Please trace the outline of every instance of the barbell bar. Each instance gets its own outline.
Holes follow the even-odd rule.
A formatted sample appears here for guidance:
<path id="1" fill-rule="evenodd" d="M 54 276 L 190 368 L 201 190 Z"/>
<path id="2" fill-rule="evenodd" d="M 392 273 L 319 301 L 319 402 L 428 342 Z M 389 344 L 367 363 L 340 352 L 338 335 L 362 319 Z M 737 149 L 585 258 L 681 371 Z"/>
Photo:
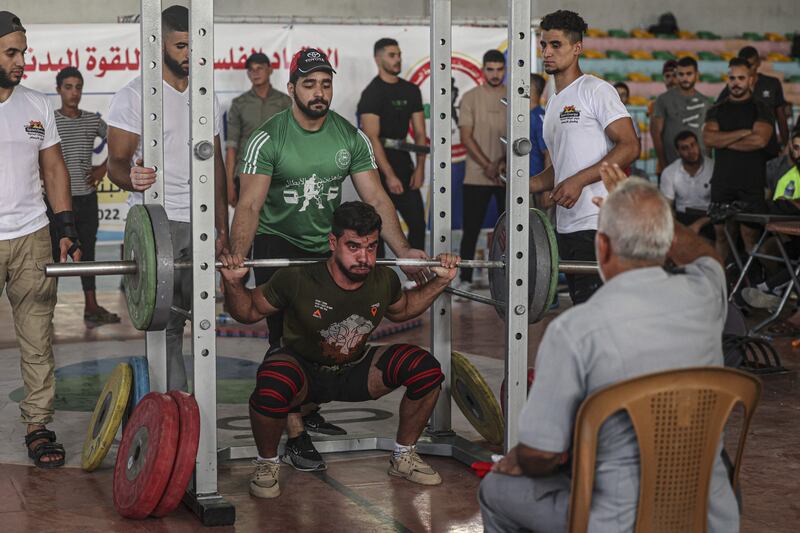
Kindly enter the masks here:
<path id="1" fill-rule="evenodd" d="M 112 275 L 132 275 L 138 272 L 137 262 L 133 260 L 45 264 L 44 272 L 47 277 L 105 276 Z M 243 266 L 249 268 L 278 268 L 311 264 L 326 261 L 326 258 L 312 259 L 299 259 L 275 258 L 273 259 L 262 259 L 244 260 Z M 572 274 L 590 274 L 597 273 L 597 264 L 593 262 L 579 261 L 565 261 L 559 263 L 558 268 L 560 272 Z M 378 259 L 375 264 L 379 265 L 405 267 L 435 267 L 440 265 L 440 261 L 417 259 Z M 505 268 L 505 261 L 480 260 L 461 260 L 458 266 L 465 268 Z M 178 261 L 173 264 L 175 270 L 187 270 L 192 268 L 192 261 Z M 218 261 L 214 263 L 216 269 L 224 268 L 222 263 Z"/>
<path id="2" fill-rule="evenodd" d="M 162 231 L 169 225 L 163 207 L 154 204 L 132 206 L 127 215 L 124 238 L 123 257 L 121 261 L 48 264 L 43 268 L 47 277 L 123 275 L 127 305 L 132 324 L 139 330 L 157 330 L 165 328 L 171 312 L 174 279 L 177 272 L 192 268 L 192 263 L 186 260 L 174 261 L 172 254 L 172 242 L 168 231 Z M 459 266 L 467 268 L 487 268 L 489 280 L 490 298 L 464 291 L 448 288 L 448 292 L 476 301 L 493 305 L 500 316 L 505 317 L 506 313 L 527 314 L 528 322 L 533 323 L 541 319 L 556 297 L 559 272 L 570 274 L 597 274 L 597 266 L 594 262 L 559 261 L 555 232 L 547 216 L 536 209 L 530 209 L 529 248 L 516 254 L 521 260 L 527 252 L 528 273 L 513 281 L 514 285 L 527 289 L 529 305 L 508 309 L 504 301 L 507 284 L 507 231 L 522 231 L 522 225 L 507 229 L 504 215 L 500 216 L 495 226 L 488 260 L 462 260 Z M 284 259 L 244 260 L 245 267 L 278 268 L 316 263 L 327 259 Z M 435 267 L 441 263 L 434 259 L 402 259 L 377 259 L 377 265 L 409 267 Z M 222 268 L 222 264 L 209 259 L 208 263 L 201 262 L 200 269 Z M 201 293 L 201 298 L 209 298 L 214 294 L 210 291 Z"/>

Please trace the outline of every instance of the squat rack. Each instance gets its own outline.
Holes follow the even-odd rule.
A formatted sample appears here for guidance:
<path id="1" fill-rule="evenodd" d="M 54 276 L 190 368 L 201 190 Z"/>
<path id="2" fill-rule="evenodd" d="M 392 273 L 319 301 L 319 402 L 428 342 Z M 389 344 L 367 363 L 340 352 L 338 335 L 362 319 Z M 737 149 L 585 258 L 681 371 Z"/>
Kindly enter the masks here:
<path id="1" fill-rule="evenodd" d="M 220 496 L 217 483 L 217 461 L 255 457 L 255 445 L 217 449 L 215 304 L 214 231 L 214 133 L 215 129 L 213 59 L 214 27 L 213 0 L 190 0 L 190 81 L 191 139 L 190 144 L 192 249 L 192 350 L 194 365 L 194 393 L 200 410 L 201 428 L 194 477 L 184 499 L 204 525 L 229 525 L 235 521 L 235 508 Z M 507 0 L 508 32 L 507 75 L 507 95 L 502 101 L 507 107 L 507 138 L 498 139 L 506 144 L 507 272 L 505 327 L 506 356 L 505 361 L 506 398 L 505 443 L 506 450 L 518 443 L 517 414 L 521 411 L 527 394 L 528 301 L 528 239 L 529 117 L 531 57 L 531 0 Z M 451 108 L 452 0 L 430 0 L 431 94 L 431 146 L 432 220 L 430 256 L 451 251 Z M 161 0 L 141 0 L 142 108 L 142 148 L 144 165 L 157 168 L 157 181 L 144 195 L 146 204 L 164 204 Z M 445 375 L 441 394 L 432 414 L 429 431 L 417 442 L 420 453 L 452 457 L 467 464 L 491 459 L 488 451 L 452 431 L 451 400 L 451 295 L 443 293 L 431 306 L 431 347 Z M 315 445 L 321 453 L 394 449 L 394 436 L 315 438 Z M 152 390 L 167 391 L 166 331 L 146 331 L 146 349 Z"/>

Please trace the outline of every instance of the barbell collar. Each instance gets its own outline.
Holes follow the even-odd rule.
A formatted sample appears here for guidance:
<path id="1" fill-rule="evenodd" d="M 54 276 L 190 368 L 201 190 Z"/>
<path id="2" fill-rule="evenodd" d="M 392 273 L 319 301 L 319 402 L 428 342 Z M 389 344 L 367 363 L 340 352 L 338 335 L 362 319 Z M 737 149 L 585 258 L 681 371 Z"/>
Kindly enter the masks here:
<path id="1" fill-rule="evenodd" d="M 44 271 L 46 277 L 96 276 L 117 275 L 131 275 L 137 273 L 137 265 L 135 261 L 110 261 L 106 262 L 91 262 L 63 263 L 45 264 Z"/>
<path id="2" fill-rule="evenodd" d="M 558 267 L 559 272 L 567 274 L 579 274 L 590 275 L 592 274 L 597 275 L 599 272 L 599 268 L 597 262 L 589 261 L 560 261 Z"/>

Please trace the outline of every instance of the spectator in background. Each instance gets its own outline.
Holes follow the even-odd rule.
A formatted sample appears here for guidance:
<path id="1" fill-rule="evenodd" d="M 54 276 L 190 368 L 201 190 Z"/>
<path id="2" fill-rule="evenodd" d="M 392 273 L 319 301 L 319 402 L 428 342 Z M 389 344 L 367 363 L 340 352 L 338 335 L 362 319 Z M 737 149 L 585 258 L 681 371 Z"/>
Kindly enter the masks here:
<path id="1" fill-rule="evenodd" d="M 693 131 L 699 140 L 706 112 L 711 105 L 710 99 L 696 90 L 695 86 L 698 79 L 698 66 L 696 60 L 690 57 L 683 57 L 677 63 L 677 87 L 660 95 L 655 102 L 650 124 L 651 135 L 658 159 L 657 171 L 660 175 L 664 168 L 677 160 L 679 156 L 675 146 L 675 140 L 678 133 L 685 130 Z M 700 150 L 705 150 L 701 141 Z"/>
<path id="2" fill-rule="evenodd" d="M 702 136 L 706 146 L 715 149 L 715 163 L 711 184 L 711 202 L 725 204 L 740 202 L 748 212 L 767 212 L 765 200 L 766 164 L 767 157 L 764 149 L 767 145 L 774 129 L 774 118 L 770 109 L 762 100 L 754 98 L 751 90 L 754 81 L 748 64 L 744 59 L 734 58 L 729 62 L 728 81 L 729 96 L 708 110 Z M 746 249 L 753 249 L 759 234 L 759 228 L 743 224 L 739 228 Z M 724 224 L 715 224 L 717 250 L 721 257 L 727 257 L 727 243 L 724 233 Z"/>
<path id="3" fill-rule="evenodd" d="M 800 214 L 800 130 L 794 130 L 791 135 L 789 146 L 789 154 L 792 165 L 778 181 L 772 194 L 772 202 L 770 206 L 770 212 L 779 214 L 796 215 Z M 787 284 L 791 283 L 791 276 L 785 267 L 754 287 L 747 287 L 742 289 L 742 296 L 745 302 L 752 307 L 769 309 L 777 307 L 780 303 L 782 294 Z M 796 259 L 800 254 L 800 237 L 792 236 L 783 244 L 789 258 Z M 797 323 L 799 317 L 796 313 L 792 318 L 792 322 Z"/>
<path id="4" fill-rule="evenodd" d="M 499 177 L 500 167 L 504 158 L 504 149 L 499 137 L 506 135 L 506 108 L 500 100 L 506 95 L 506 88 L 503 82 L 505 74 L 505 56 L 499 50 L 489 50 L 484 54 L 482 71 L 485 82 L 464 94 L 460 103 L 460 137 L 467 151 L 463 191 L 463 231 L 459 255 L 464 259 L 473 259 L 477 242 L 489 202 L 494 197 L 498 213 L 505 211 L 505 187 Z M 461 268 L 458 289 L 471 288 L 473 272 L 471 268 Z"/>
<path id="5" fill-rule="evenodd" d="M 682 130 L 676 137 L 674 142 L 679 158 L 665 168 L 661 175 L 660 190 L 670 203 L 674 210 L 677 221 L 698 230 L 702 226 L 704 231 L 703 235 L 712 240 L 714 239 L 713 231 L 706 225 L 708 221 L 707 213 L 710 201 L 710 185 L 715 161 L 703 154 L 696 134 L 690 130 Z"/>
<path id="6" fill-rule="evenodd" d="M 399 77 L 402 67 L 401 51 L 396 40 L 382 37 L 374 45 L 374 57 L 379 73 L 362 92 L 357 108 L 360 126 L 371 142 L 383 186 L 396 209 L 402 216 L 408 228 L 408 241 L 412 247 L 421 250 L 425 248 L 425 210 L 420 189 L 424 183 L 426 153 L 417 152 L 413 163 L 409 152 L 383 146 L 385 140 L 405 142 L 410 125 L 413 131 L 415 145 L 426 146 L 425 118 L 421 92 L 418 86 Z M 385 247 L 381 239 L 377 257 L 385 257 Z M 413 286 L 414 282 L 409 280 L 405 282 Z"/>
<path id="7" fill-rule="evenodd" d="M 671 59 L 664 62 L 662 69 L 662 74 L 664 83 L 667 91 L 668 90 L 678 87 L 677 73 L 678 61 Z"/>
<path id="8" fill-rule="evenodd" d="M 617 91 L 623 104 L 627 107 L 629 106 L 630 94 L 630 88 L 626 83 L 622 82 L 616 82 L 613 86 Z M 637 137 L 641 139 L 641 132 L 638 125 L 637 121 L 635 117 L 631 116 L 633 123 L 634 129 L 636 133 Z"/>
<path id="9" fill-rule="evenodd" d="M 98 114 L 79 109 L 84 81 L 81 73 L 76 67 L 66 67 L 56 75 L 56 88 L 61 100 L 61 107 L 54 112 L 56 124 L 61 141 L 61 150 L 69 173 L 71 194 L 76 227 L 84 261 L 94 261 L 98 224 L 98 202 L 96 188 L 106 174 L 106 160 L 96 166 L 91 165 L 95 140 L 99 137 L 105 140 L 107 136 L 107 125 Z M 120 317 L 99 305 L 96 296 L 95 276 L 81 276 L 81 283 L 84 294 L 84 320 L 89 328 L 105 324 L 120 322 Z M 58 235 L 55 229 L 54 215 L 48 204 L 47 214 L 51 224 L 51 242 L 54 261 L 58 261 L 60 253 Z"/>
<path id="10" fill-rule="evenodd" d="M 272 72 L 269 57 L 262 53 L 254 53 L 247 59 L 245 64 L 248 77 L 252 85 L 251 89 L 233 99 L 227 115 L 227 132 L 225 165 L 228 179 L 228 196 L 229 204 L 235 207 L 238 199 L 239 185 L 239 162 L 242 155 L 241 148 L 245 146 L 252 132 L 278 112 L 291 106 L 291 100 L 288 95 L 271 86 L 270 79 Z"/>
<path id="11" fill-rule="evenodd" d="M 618 93 L 609 83 L 581 71 L 579 60 L 583 50 L 583 37 L 587 29 L 585 21 L 575 11 L 559 10 L 545 16 L 541 21 L 540 44 L 545 72 L 553 77 L 556 92 L 548 101 L 544 124 L 544 136 L 553 163 L 530 180 L 530 193 L 549 192 L 556 205 L 556 225 L 559 254 L 563 260 L 596 261 L 595 242 L 599 208 L 591 200 L 595 197 L 605 197 L 607 193 L 600 176 L 601 163 L 616 164 L 623 168 L 628 166 L 639 156 L 640 144 L 633 127 L 630 115 L 620 100 Z M 566 277 L 573 304 L 585 302 L 602 284 L 599 275 L 570 275 Z"/>
<path id="12" fill-rule="evenodd" d="M 762 74 L 758 72 L 761 62 L 758 50 L 750 45 L 739 50 L 738 57 L 747 62 L 751 75 L 755 81 L 752 90 L 753 96 L 764 101 L 774 116 L 780 136 L 776 136 L 774 131 L 766 151 L 770 157 L 776 157 L 780 152 L 782 147 L 787 144 L 789 132 L 786 110 L 786 102 L 780 80 L 774 77 Z M 720 102 L 730 95 L 729 87 L 725 87 L 716 101 Z"/>

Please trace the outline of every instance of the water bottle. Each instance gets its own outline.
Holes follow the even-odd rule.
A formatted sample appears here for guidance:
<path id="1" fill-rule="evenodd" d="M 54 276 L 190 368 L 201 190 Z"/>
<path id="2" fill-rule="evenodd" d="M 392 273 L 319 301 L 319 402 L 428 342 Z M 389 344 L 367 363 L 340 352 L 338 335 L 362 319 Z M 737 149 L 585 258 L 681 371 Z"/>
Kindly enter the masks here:
<path id="1" fill-rule="evenodd" d="M 788 199 L 792 199 L 794 198 L 796 189 L 795 180 L 791 180 L 787 185 L 785 189 L 784 194 L 783 196 Z"/>

